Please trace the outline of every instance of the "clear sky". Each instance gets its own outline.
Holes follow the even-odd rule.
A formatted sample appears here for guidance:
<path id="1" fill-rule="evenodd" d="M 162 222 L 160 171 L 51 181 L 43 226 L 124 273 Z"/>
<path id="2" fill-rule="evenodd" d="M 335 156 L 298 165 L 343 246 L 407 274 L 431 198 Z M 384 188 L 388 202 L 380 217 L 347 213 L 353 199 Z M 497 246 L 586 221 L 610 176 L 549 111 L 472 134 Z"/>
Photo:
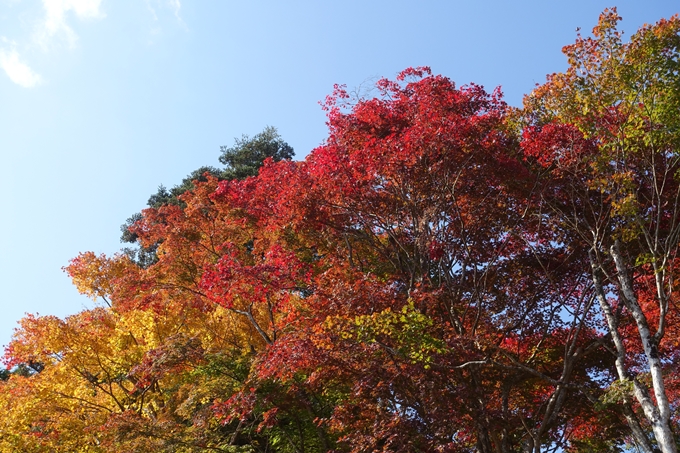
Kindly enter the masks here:
<path id="1" fill-rule="evenodd" d="M 520 105 L 522 96 L 549 73 L 564 70 L 567 62 L 559 49 L 575 40 L 577 26 L 589 33 L 603 8 L 616 5 L 624 19 L 621 26 L 629 35 L 642 25 L 680 12 L 679 0 L 620 1 L 616 4 L 597 0 L 402 1 L 398 0 L 331 1 L 127 0 L 0 0 L 0 236 L 0 345 L 7 344 L 18 319 L 26 313 L 66 316 L 93 304 L 78 294 L 61 268 L 81 251 L 112 254 L 120 249 L 120 224 L 140 209 L 160 184 L 172 186 L 201 165 L 218 166 L 219 145 L 229 145 L 242 134 L 254 135 L 268 125 L 276 126 L 300 159 L 326 138 L 325 117 L 318 104 L 337 82 L 355 89 L 381 76 L 393 77 L 405 67 L 426 65 L 462 85 L 473 81 L 491 90 L 500 84 L 510 105 Z"/>

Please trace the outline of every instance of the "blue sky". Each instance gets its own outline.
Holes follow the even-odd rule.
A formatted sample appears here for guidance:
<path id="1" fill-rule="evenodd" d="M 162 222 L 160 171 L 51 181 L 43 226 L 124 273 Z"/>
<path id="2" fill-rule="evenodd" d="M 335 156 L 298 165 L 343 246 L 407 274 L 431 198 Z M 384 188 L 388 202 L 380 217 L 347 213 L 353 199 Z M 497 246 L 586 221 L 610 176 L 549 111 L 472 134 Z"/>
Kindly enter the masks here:
<path id="1" fill-rule="evenodd" d="M 78 294 L 61 268 L 81 251 L 112 254 L 120 249 L 120 224 L 140 209 L 160 184 L 172 186 L 201 165 L 218 165 L 219 148 L 244 134 L 254 135 L 268 125 L 276 126 L 300 159 L 325 139 L 325 117 L 318 104 L 338 82 L 356 89 L 381 76 L 392 77 L 405 67 L 426 65 L 462 85 L 473 81 L 491 90 L 500 84 L 510 105 L 520 105 L 522 96 L 549 73 L 564 70 L 567 62 L 559 49 L 575 40 L 577 26 L 589 33 L 603 8 L 616 5 L 624 19 L 621 27 L 629 35 L 642 25 L 680 12 L 678 1 L 538 1 L 340 1 L 55 0 L 0 0 L 0 193 L 3 199 L 0 229 L 0 345 L 7 344 L 17 322 L 26 312 L 64 316 L 91 306 L 92 302 Z"/>

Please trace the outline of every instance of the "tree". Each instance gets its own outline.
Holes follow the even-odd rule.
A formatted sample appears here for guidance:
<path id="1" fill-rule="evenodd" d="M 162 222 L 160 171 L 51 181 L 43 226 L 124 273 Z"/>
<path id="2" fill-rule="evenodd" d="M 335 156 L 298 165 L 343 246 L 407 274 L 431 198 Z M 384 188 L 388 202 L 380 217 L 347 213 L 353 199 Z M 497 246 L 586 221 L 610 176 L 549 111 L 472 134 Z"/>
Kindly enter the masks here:
<path id="1" fill-rule="evenodd" d="M 214 417 L 211 407 L 214 400 L 229 398 L 246 378 L 252 357 L 247 348 L 238 346 L 240 341 L 238 321 L 216 305 L 199 304 L 187 293 L 146 285 L 146 291 L 154 292 L 152 301 L 143 287 L 131 284 L 130 279 L 139 282 L 142 270 L 123 256 L 109 258 L 82 253 L 68 268 L 80 291 L 94 298 L 105 298 L 111 305 L 87 310 L 64 319 L 29 316 L 23 319 L 6 352 L 7 365 L 15 369 L 31 369 L 28 373 L 14 373 L 0 385 L 0 405 L 9 410 L 0 421 L 0 452 L 32 451 L 69 452 L 75 451 L 110 452 L 126 451 L 145 452 L 188 452 L 213 451 L 231 443 L 234 431 L 221 426 Z M 124 297 L 148 299 L 131 301 Z"/>
<path id="2" fill-rule="evenodd" d="M 279 337 L 258 362 L 260 379 L 273 379 L 303 388 L 311 394 L 333 395 L 333 413 L 322 421 L 353 451 L 471 450 L 488 451 L 539 450 L 547 445 L 567 446 L 574 419 L 594 419 L 591 397 L 598 391 L 589 371 L 609 366 L 595 354 L 604 341 L 593 328 L 592 299 L 583 295 L 589 281 L 573 269 L 580 264 L 563 246 L 552 243 L 526 214 L 535 178 L 523 166 L 511 128 L 506 123 L 508 111 L 497 92 L 489 96 L 480 86 L 456 88 L 452 82 L 423 68 L 406 70 L 397 81 L 379 80 L 382 97 L 346 104 L 347 95 L 340 87 L 328 102 L 330 138 L 300 165 L 267 164 L 255 180 L 222 182 L 212 198 L 216 204 L 233 203 L 255 221 L 255 228 L 312 265 L 305 314 L 291 319 L 288 333 Z M 555 316 L 563 311 L 574 314 L 570 319 Z M 255 396 L 247 392 L 240 399 L 250 401 Z"/>
<path id="3" fill-rule="evenodd" d="M 566 73 L 553 75 L 524 100 L 530 126 L 525 130 L 524 147 L 527 156 L 535 160 L 542 185 L 539 202 L 552 228 L 561 230 L 560 241 L 571 241 L 588 259 L 583 271 L 589 273 L 610 340 L 609 348 L 616 360 L 615 374 L 619 388 L 627 388 L 622 397 L 626 418 L 639 448 L 650 453 L 654 450 L 643 425 L 650 424 L 656 447 L 663 452 L 675 453 L 677 448 L 672 417 L 674 404 L 667 383 L 677 346 L 667 334 L 675 328 L 675 286 L 680 230 L 680 183 L 679 179 L 680 159 L 680 20 L 677 16 L 642 28 L 625 44 L 615 26 L 620 18 L 612 8 L 603 12 L 591 38 L 579 37 L 574 45 L 564 47 L 570 66 Z"/>

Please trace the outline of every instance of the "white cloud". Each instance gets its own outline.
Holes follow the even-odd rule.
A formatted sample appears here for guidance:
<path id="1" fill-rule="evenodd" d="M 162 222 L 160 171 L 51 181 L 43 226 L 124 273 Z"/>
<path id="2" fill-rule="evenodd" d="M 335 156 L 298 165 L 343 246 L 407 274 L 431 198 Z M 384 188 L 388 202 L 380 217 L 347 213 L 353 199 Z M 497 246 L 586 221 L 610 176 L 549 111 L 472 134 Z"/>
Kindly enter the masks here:
<path id="1" fill-rule="evenodd" d="M 151 34 L 159 34 L 161 31 L 161 27 L 157 24 L 160 22 L 159 13 L 164 16 L 163 12 L 169 9 L 172 13 L 177 21 L 183 28 L 187 28 L 180 14 L 181 6 L 180 0 L 145 0 L 146 5 L 152 16 L 152 19 L 155 24 L 151 30 Z"/>
<path id="2" fill-rule="evenodd" d="M 44 51 L 49 51 L 53 49 L 54 45 L 65 41 L 68 47 L 74 47 L 79 37 L 69 24 L 69 20 L 77 19 L 82 20 L 103 18 L 105 14 L 100 9 L 102 0 L 41 0 L 43 12 L 43 16 L 36 20 L 34 32 L 32 38 L 32 46 L 25 42 L 20 48 L 24 50 L 34 48 L 36 44 Z M 24 87 L 32 87 L 42 83 L 42 78 L 29 67 L 24 61 L 17 50 L 17 43 L 0 36 L 0 68 L 5 71 L 9 78 L 14 82 Z M 18 2 L 21 0 L 3 0 L 7 2 Z"/>
<path id="3" fill-rule="evenodd" d="M 180 0 L 168 0 L 168 2 L 170 6 L 173 10 L 175 17 L 181 22 L 183 22 L 181 18 L 179 12 L 180 14 L 181 5 Z"/>
<path id="4" fill-rule="evenodd" d="M 14 83 L 27 88 L 33 87 L 37 85 L 42 81 L 41 77 L 37 74 L 28 66 L 20 60 L 20 56 L 16 50 L 7 51 L 7 50 L 0 49 L 0 66 Z"/>
<path id="5" fill-rule="evenodd" d="M 43 48 L 47 48 L 54 37 L 64 37 L 72 48 L 77 40 L 77 36 L 71 27 L 67 23 L 66 18 L 67 12 L 72 11 L 80 20 L 87 19 L 101 18 L 105 16 L 100 9 L 101 0 L 42 0 L 45 16 L 44 20 L 40 22 L 35 35 L 35 39 Z"/>

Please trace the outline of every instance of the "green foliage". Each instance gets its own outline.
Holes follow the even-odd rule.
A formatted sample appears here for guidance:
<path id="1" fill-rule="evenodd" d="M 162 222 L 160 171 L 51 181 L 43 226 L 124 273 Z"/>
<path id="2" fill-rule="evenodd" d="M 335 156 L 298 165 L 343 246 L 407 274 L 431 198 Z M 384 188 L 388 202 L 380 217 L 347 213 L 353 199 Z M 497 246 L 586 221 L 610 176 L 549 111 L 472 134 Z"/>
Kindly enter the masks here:
<path id="1" fill-rule="evenodd" d="M 222 155 L 219 158 L 220 162 L 226 166 L 223 175 L 224 179 L 244 179 L 251 176 L 256 176 L 260 167 L 266 159 L 270 158 L 274 161 L 289 160 L 294 156 L 293 148 L 284 141 L 278 133 L 276 128 L 268 125 L 263 131 L 250 138 L 245 134 L 239 139 L 235 139 L 235 144 L 231 147 L 221 146 Z"/>
<path id="2" fill-rule="evenodd" d="M 608 388 L 605 393 L 601 396 L 600 400 L 604 405 L 616 403 L 620 403 L 633 397 L 634 385 L 632 380 L 615 380 Z"/>
<path id="3" fill-rule="evenodd" d="M 432 319 L 416 310 L 412 301 L 411 301 L 399 311 L 394 311 L 390 308 L 374 314 L 357 316 L 350 322 L 343 317 L 335 317 L 327 319 L 325 327 L 339 330 L 342 339 L 350 339 L 364 343 L 379 343 L 414 364 L 419 363 L 423 364 L 425 369 L 429 369 L 438 354 L 446 353 L 446 343 L 430 334 L 434 323 Z"/>

